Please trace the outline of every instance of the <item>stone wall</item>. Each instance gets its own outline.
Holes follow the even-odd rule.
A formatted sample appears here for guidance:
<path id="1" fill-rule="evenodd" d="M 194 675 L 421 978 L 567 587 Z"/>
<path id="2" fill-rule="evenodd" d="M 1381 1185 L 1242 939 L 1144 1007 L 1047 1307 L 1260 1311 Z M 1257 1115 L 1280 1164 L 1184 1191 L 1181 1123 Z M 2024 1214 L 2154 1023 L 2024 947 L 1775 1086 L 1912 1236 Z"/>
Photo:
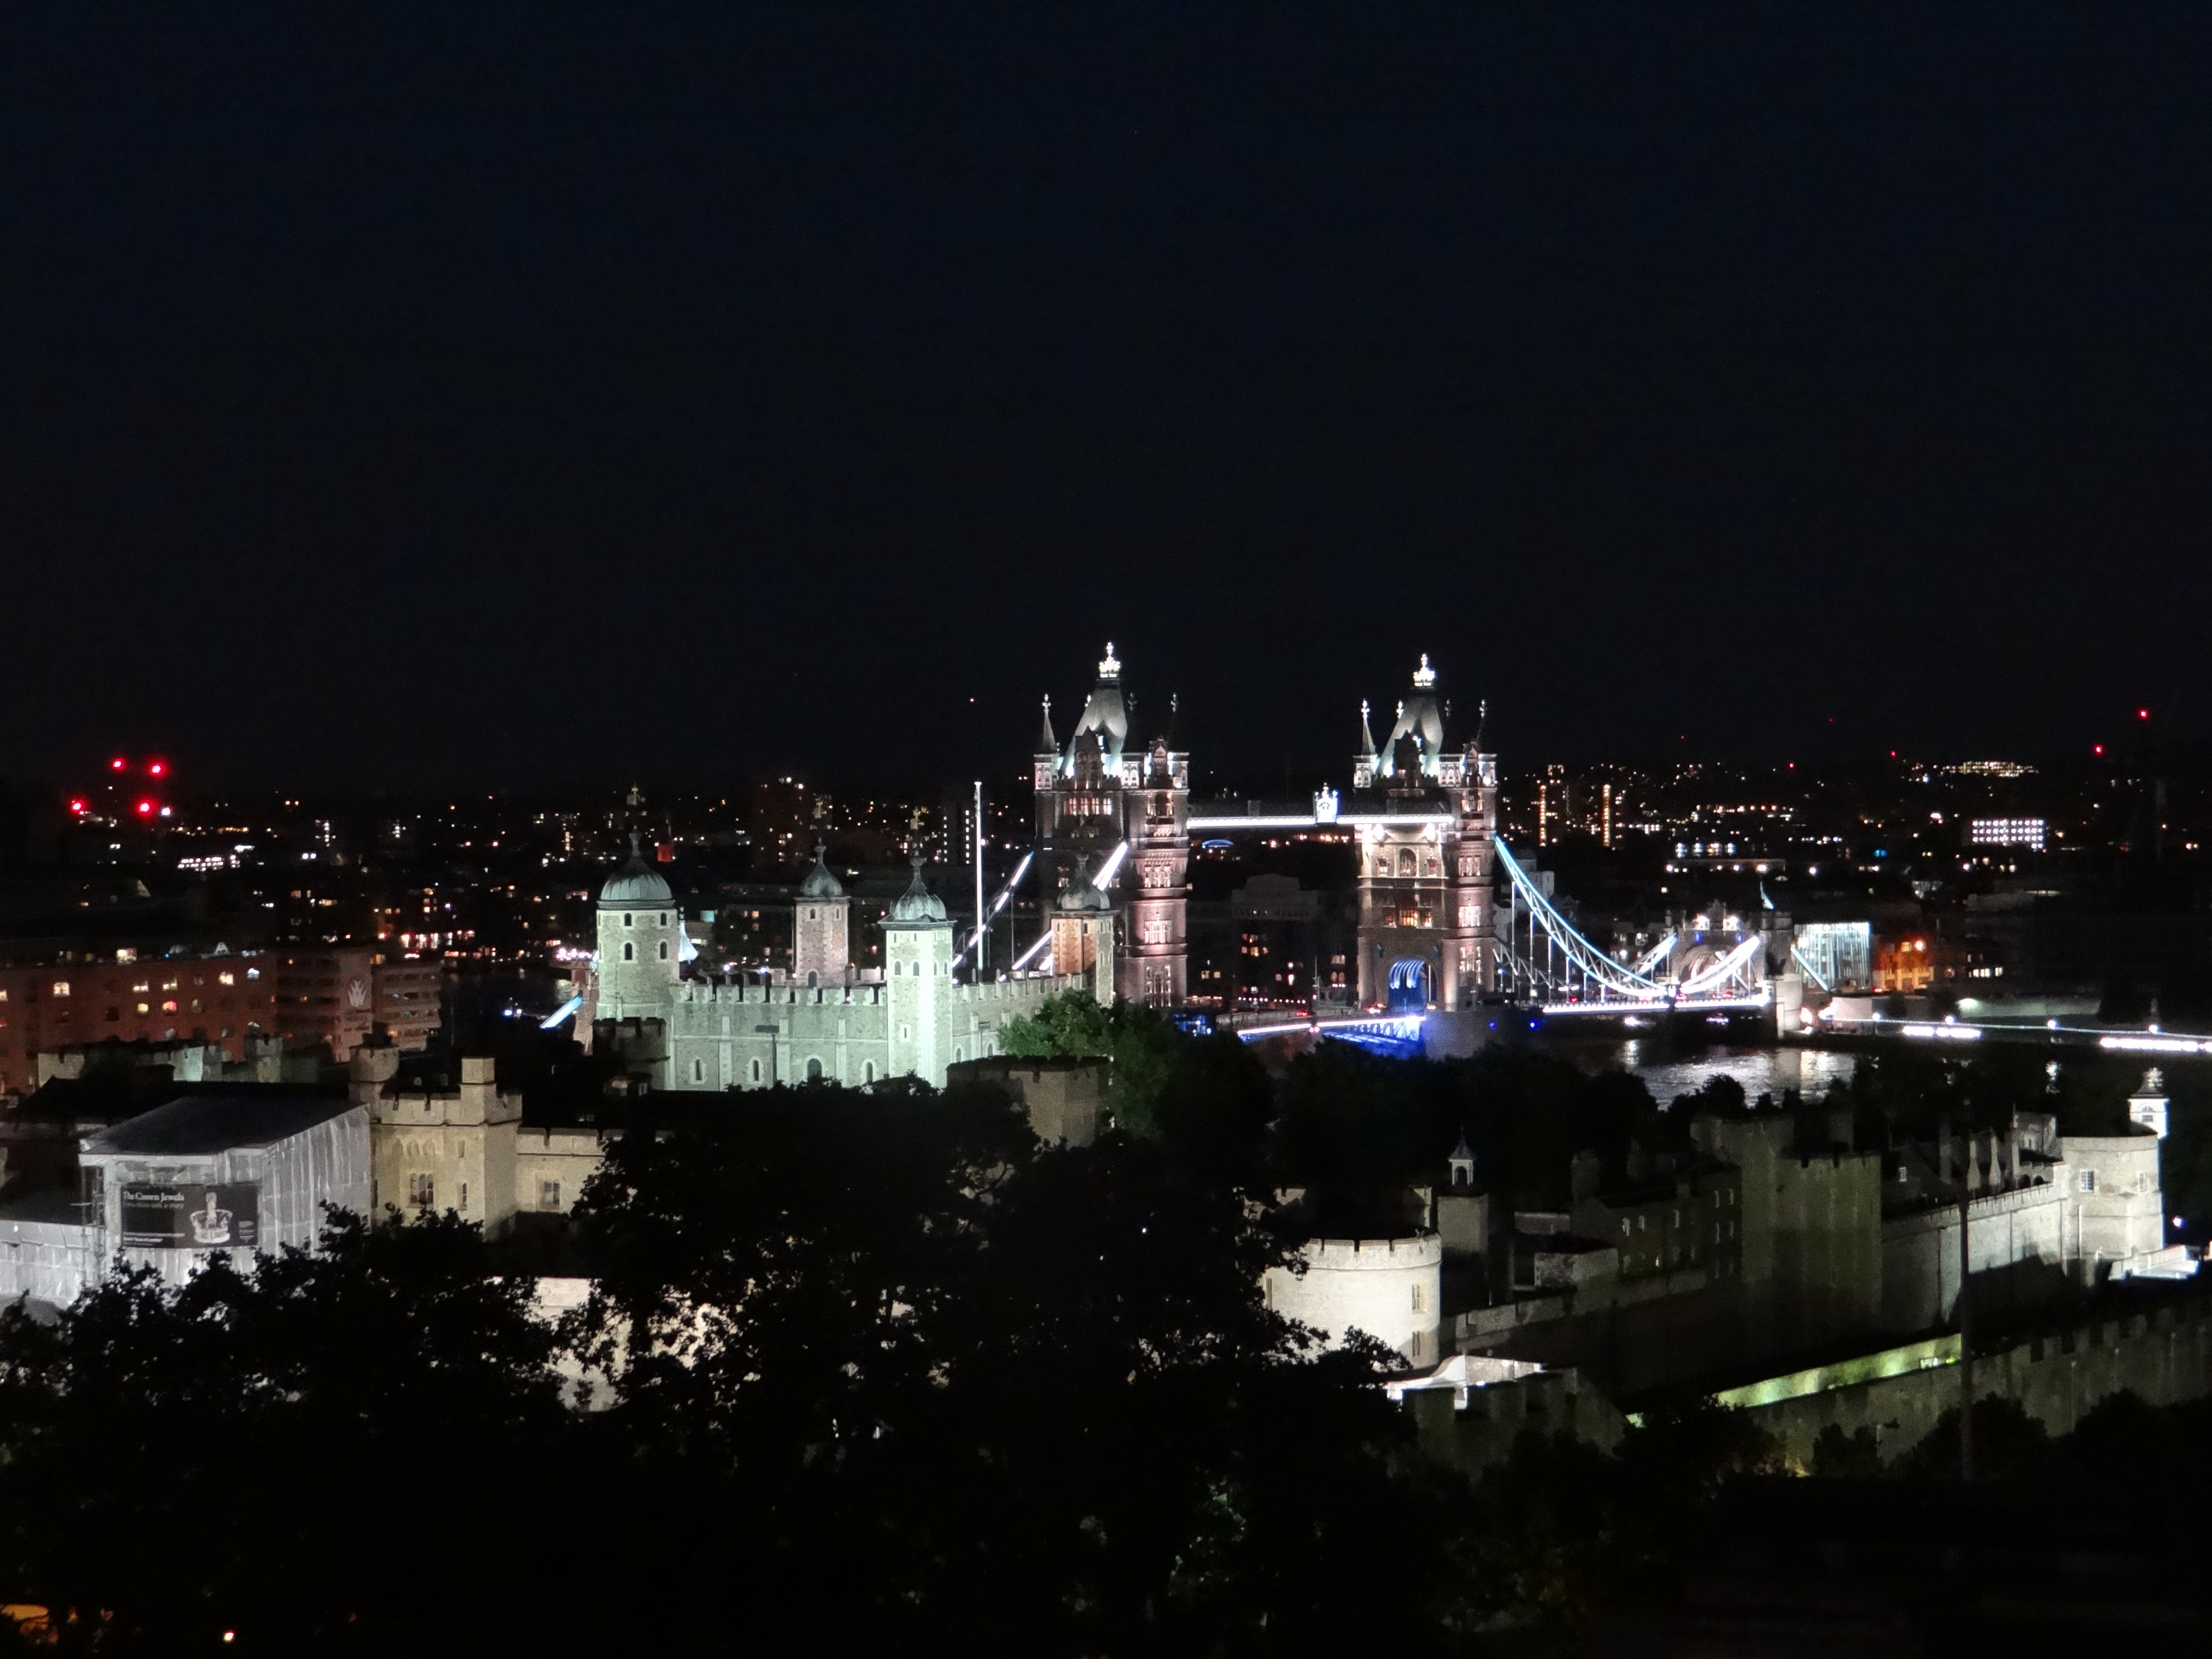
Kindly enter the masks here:
<path id="1" fill-rule="evenodd" d="M 1403 1405 L 1413 1413 L 1419 1443 L 1425 1455 L 1474 1474 L 1505 1460 L 1522 1433 L 1534 1431 L 1548 1437 L 1563 1432 L 1610 1452 L 1626 1432 L 1623 1415 L 1601 1392 L 1583 1386 L 1576 1370 L 1543 1370 L 1527 1376 L 1458 1391 L 1449 1389 L 1407 1389 Z"/>
<path id="2" fill-rule="evenodd" d="M 2201 1294 L 2147 1310 L 2030 1339 L 1974 1361 L 1972 1384 L 1977 1399 L 1992 1395 L 2016 1401 L 2055 1436 L 2067 1435 L 2099 1401 L 2125 1389 L 2156 1407 L 2179 1403 L 2212 1393 L 2212 1301 Z M 1873 1430 L 1883 1458 L 1893 1461 L 1922 1439 L 1960 1399 L 1960 1373 L 1954 1363 L 1747 1408 L 1759 1425 L 1778 1439 L 1790 1456 L 1808 1463 L 1820 1433 L 1832 1423 L 1850 1435 L 1863 1426 Z"/>
<path id="3" fill-rule="evenodd" d="M 949 1065 L 997 1054 L 999 1031 L 1009 1018 L 1031 1016 L 1048 997 L 1065 991 L 1091 988 L 1087 976 L 1049 975 L 969 985 L 927 983 L 916 991 L 906 975 L 890 982 L 813 987 L 688 981 L 675 988 L 670 1006 L 665 1088 L 693 1091 L 796 1085 L 814 1079 L 860 1087 L 901 1073 L 902 1054 L 935 1055 L 916 1067 L 925 1081 L 942 1087 Z M 924 1018 L 934 1022 L 931 1032 L 915 1034 L 912 1023 Z M 896 1038 L 895 1020 L 910 1028 L 903 1042 Z M 936 965 L 902 955 L 900 966 Z"/>
<path id="4" fill-rule="evenodd" d="M 1882 1263 L 1881 1328 L 1899 1333 L 1930 1329 L 1951 1319 L 1960 1284 L 1960 1213 L 1954 1203 L 1939 1202 L 1923 1208 L 1887 1217 L 1881 1222 Z M 1967 1231 L 1970 1269 L 1978 1281 L 1992 1273 L 2027 1264 L 2039 1264 L 2054 1275 L 2063 1274 L 2069 1254 L 2067 1165 L 2057 1164 L 2055 1179 L 1976 1198 L 1968 1206 Z"/>
<path id="5" fill-rule="evenodd" d="M 1316 1329 L 1334 1345 L 1354 1328 L 1378 1339 L 1415 1366 L 1430 1367 L 1444 1356 L 1438 1344 L 1443 1249 L 1435 1233 L 1423 1233 L 1406 1238 L 1353 1240 L 1310 1240 L 1301 1248 L 1306 1270 L 1301 1275 L 1285 1268 L 1269 1268 L 1263 1279 L 1268 1305 L 1285 1316 Z"/>
<path id="6" fill-rule="evenodd" d="M 1103 1060 L 997 1056 L 959 1062 L 948 1069 L 948 1082 L 991 1083 L 1005 1089 L 1024 1110 L 1031 1130 L 1045 1146 L 1088 1146 L 1095 1141 L 1103 1106 L 1108 1065 Z"/>
<path id="7" fill-rule="evenodd" d="M 519 1214 L 568 1214 L 580 1197 L 584 1186 L 603 1163 L 605 1140 L 597 1130 L 587 1128 L 548 1128 L 523 1126 L 515 1136 L 515 1197 Z"/>

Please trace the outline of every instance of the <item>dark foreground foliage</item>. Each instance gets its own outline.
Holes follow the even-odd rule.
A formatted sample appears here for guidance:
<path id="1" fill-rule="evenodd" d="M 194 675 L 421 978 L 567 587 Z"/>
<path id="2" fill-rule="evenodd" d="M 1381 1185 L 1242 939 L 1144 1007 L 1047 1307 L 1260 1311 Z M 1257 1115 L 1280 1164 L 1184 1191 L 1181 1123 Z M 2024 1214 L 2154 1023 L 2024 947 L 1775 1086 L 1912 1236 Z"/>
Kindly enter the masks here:
<path id="1" fill-rule="evenodd" d="M 1321 1354 L 1261 1304 L 1258 1275 L 1283 1252 L 1237 1190 L 1158 1142 L 1112 1135 L 1092 1149 L 1041 1152 L 1001 1095 L 807 1089 L 736 1097 L 710 1124 L 618 1142 L 578 1217 L 599 1267 L 597 1297 L 558 1334 L 532 1313 L 529 1280 L 501 1280 L 471 1227 L 332 1217 L 324 1253 L 213 1267 L 179 1291 L 120 1273 L 54 1324 L 0 1317 L 0 1599 L 53 1608 L 67 1647 L 107 1653 L 427 1651 L 763 1652 L 976 1647 L 1041 1654 L 1279 1652 L 1434 1640 L 1456 1626 L 1462 1537 L 1449 1492 L 1418 1459 L 1364 1353 Z M 564 1344 L 600 1370 L 592 1411 L 562 1404 Z"/>

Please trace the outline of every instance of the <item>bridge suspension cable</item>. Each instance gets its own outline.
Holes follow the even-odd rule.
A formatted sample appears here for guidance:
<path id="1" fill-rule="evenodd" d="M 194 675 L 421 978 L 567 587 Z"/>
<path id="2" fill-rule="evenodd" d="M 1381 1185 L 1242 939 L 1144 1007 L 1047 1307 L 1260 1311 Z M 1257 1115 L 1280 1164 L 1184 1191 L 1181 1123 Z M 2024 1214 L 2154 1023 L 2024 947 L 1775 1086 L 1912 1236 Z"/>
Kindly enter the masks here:
<path id="1" fill-rule="evenodd" d="M 1751 974 L 1754 956 L 1762 949 L 1765 942 L 1761 935 L 1753 933 L 1704 969 L 1680 984 L 1676 993 L 1678 996 L 1699 996 L 1717 990 L 1730 979 L 1743 981 L 1748 989 L 1755 984 Z"/>
<path id="2" fill-rule="evenodd" d="M 1600 996 L 1646 1003 L 1668 1000 L 1672 990 L 1638 969 L 1613 959 L 1577 930 L 1512 855 L 1502 837 L 1493 841 L 1496 855 L 1509 876 L 1517 906 L 1525 905 L 1529 914 L 1530 943 L 1528 957 L 1521 957 L 1516 942 L 1509 939 L 1506 955 L 1517 971 L 1525 971 L 1533 985 L 1571 994 L 1595 990 Z M 1534 933 L 1540 925 L 1546 937 L 1546 965 L 1540 970 L 1534 961 Z"/>

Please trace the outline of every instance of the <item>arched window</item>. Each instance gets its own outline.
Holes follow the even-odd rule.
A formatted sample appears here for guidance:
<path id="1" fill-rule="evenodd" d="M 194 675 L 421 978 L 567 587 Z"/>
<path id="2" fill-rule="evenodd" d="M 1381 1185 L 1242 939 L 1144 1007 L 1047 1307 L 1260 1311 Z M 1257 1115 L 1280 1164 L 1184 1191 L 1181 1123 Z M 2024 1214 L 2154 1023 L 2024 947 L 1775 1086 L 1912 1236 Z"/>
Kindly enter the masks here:
<path id="1" fill-rule="evenodd" d="M 814 921 L 818 919 L 818 911 L 811 906 L 806 915 L 809 921 Z"/>
<path id="2" fill-rule="evenodd" d="M 964 1048 L 961 1046 L 957 1045 L 954 1051 L 953 1059 L 955 1063 L 959 1063 L 964 1060 Z"/>
<path id="3" fill-rule="evenodd" d="M 749 1081 L 754 1085 L 758 1085 L 762 1079 L 762 1066 L 759 1059 L 754 1059 L 750 1062 L 749 1073 Z"/>
<path id="4" fill-rule="evenodd" d="M 809 970 L 806 978 L 806 982 L 809 988 L 815 988 L 817 984 L 817 973 L 814 970 Z"/>
<path id="5" fill-rule="evenodd" d="M 661 913 L 659 919 L 659 925 L 664 927 L 668 925 L 669 919 L 667 913 Z"/>
<path id="6" fill-rule="evenodd" d="M 626 962 L 635 960 L 635 947 L 632 942 L 625 941 L 623 947 L 623 959 Z"/>
<path id="7" fill-rule="evenodd" d="M 696 1058 L 693 1064 L 693 1082 L 697 1083 L 703 1082 L 703 1060 Z"/>
<path id="8" fill-rule="evenodd" d="M 624 913 L 623 918 L 623 925 L 626 929 L 633 926 L 633 915 L 629 913 Z"/>
<path id="9" fill-rule="evenodd" d="M 664 940 L 659 943 L 659 956 L 660 960 L 665 961 L 668 959 L 669 954 L 669 944 Z"/>
<path id="10" fill-rule="evenodd" d="M 1398 854 L 1398 874 L 1402 877 L 1414 876 L 1416 855 L 1411 848 L 1403 848 Z"/>
<path id="11" fill-rule="evenodd" d="M 821 1060 L 815 1057 L 809 1057 L 805 1063 L 805 1073 L 806 1080 L 811 1083 L 822 1081 L 823 1076 L 823 1067 Z"/>
<path id="12" fill-rule="evenodd" d="M 864 1062 L 863 1080 L 866 1085 L 872 1085 L 876 1079 L 876 1069 L 872 1061 Z"/>

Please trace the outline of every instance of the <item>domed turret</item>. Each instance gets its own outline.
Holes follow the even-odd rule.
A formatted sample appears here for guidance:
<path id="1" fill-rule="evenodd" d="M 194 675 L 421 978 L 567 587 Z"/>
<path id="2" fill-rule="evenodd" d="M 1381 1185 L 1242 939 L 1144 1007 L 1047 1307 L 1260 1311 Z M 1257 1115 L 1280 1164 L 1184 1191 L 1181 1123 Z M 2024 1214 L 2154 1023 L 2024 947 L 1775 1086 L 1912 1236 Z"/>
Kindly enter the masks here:
<path id="1" fill-rule="evenodd" d="M 890 907 L 888 921 L 894 923 L 941 923 L 947 921 L 948 914 L 943 901 L 929 890 L 922 877 L 923 858 L 917 854 L 912 860 L 915 873 L 909 887 Z"/>
<path id="2" fill-rule="evenodd" d="M 634 848 L 632 860 L 603 885 L 599 900 L 601 908 L 640 908 L 666 905 L 672 901 L 672 890 L 665 879 L 645 863 L 641 854 Z"/>
<path id="3" fill-rule="evenodd" d="M 673 899 L 669 883 L 648 865 L 641 850 L 641 835 L 634 820 L 629 830 L 630 857 L 627 864 L 602 886 L 599 902 L 601 909 L 666 905 Z M 639 791 L 633 787 L 626 801 L 633 818 L 644 804 Z"/>
<path id="4" fill-rule="evenodd" d="M 802 899 L 828 899 L 843 897 L 845 890 L 826 866 L 826 845 L 817 843 L 817 864 L 802 884 L 799 890 Z"/>
<path id="5" fill-rule="evenodd" d="M 595 1016 L 596 1019 L 665 1018 L 687 941 L 669 883 L 645 863 L 637 831 L 632 830 L 632 858 L 602 887 L 598 905 Z"/>

